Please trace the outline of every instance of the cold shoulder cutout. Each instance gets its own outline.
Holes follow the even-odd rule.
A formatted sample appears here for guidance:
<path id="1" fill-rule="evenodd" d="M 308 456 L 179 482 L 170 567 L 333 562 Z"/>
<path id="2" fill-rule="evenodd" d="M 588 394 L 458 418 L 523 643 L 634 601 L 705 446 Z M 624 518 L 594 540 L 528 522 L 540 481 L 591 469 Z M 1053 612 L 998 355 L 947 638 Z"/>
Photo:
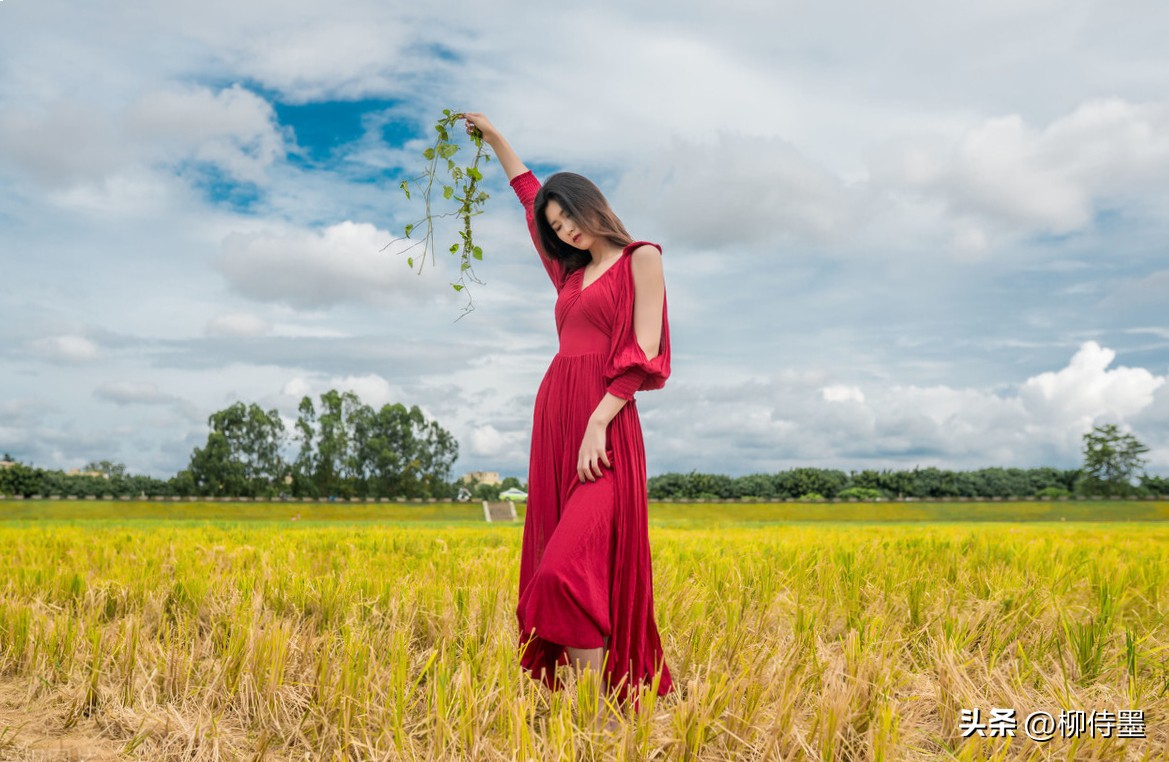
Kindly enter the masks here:
<path id="1" fill-rule="evenodd" d="M 648 358 L 638 341 L 634 326 L 635 285 L 632 269 L 632 253 L 641 246 L 651 245 L 661 253 L 661 245 L 644 241 L 637 241 L 627 245 L 620 261 L 612 266 L 620 269 L 615 275 L 614 291 L 617 296 L 611 344 L 604 373 L 607 391 L 623 399 L 632 400 L 635 392 L 662 389 L 670 373 L 670 348 L 667 307 L 664 292 L 663 299 L 659 348 L 654 358 Z"/>

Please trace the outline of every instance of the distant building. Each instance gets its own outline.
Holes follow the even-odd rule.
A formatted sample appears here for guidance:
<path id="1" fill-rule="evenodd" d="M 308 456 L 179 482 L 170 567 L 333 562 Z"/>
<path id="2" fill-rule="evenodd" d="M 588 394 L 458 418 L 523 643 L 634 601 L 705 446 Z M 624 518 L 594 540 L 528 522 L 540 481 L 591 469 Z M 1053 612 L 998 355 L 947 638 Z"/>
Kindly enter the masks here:
<path id="1" fill-rule="evenodd" d="M 5 469 L 10 468 L 16 465 L 15 461 L 0 460 L 0 467 Z"/>
<path id="2" fill-rule="evenodd" d="M 94 478 L 109 478 L 108 474 L 97 471 L 83 471 L 80 469 L 75 468 L 67 470 L 66 475 L 71 476 L 82 476 Z"/>
<path id="3" fill-rule="evenodd" d="M 469 483 L 477 479 L 479 484 L 488 485 L 493 485 L 502 484 L 502 480 L 498 472 L 482 471 L 476 471 L 465 474 L 460 478 L 460 482 Z"/>

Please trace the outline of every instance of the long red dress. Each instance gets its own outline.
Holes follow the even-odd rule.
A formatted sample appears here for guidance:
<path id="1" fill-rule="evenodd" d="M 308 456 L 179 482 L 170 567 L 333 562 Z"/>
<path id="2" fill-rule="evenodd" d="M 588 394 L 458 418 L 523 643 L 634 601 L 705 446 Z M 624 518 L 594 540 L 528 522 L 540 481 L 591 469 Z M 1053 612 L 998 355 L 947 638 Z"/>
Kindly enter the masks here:
<path id="1" fill-rule="evenodd" d="M 603 675 L 607 688 L 622 702 L 633 696 L 634 710 L 639 708 L 634 686 L 652 683 L 656 669 L 660 667 L 659 696 L 673 690 L 653 611 L 651 555 L 648 539 L 648 502 L 645 452 L 634 392 L 662 388 L 670 371 L 669 331 L 664 301 L 659 352 L 651 361 L 638 344 L 633 325 L 634 286 L 631 253 L 646 242 L 630 243 L 616 262 L 582 290 L 583 269 L 566 274 L 564 266 L 543 251 L 534 222 L 533 203 L 541 184 L 529 170 L 510 182 L 525 209 L 533 242 L 559 295 L 554 310 L 560 345 L 539 387 L 534 406 L 527 507 L 523 537 L 517 612 L 522 666 L 554 691 L 562 686 L 556 666 L 570 666 L 566 647 L 593 649 L 608 645 Z M 607 427 L 605 448 L 612 468 L 601 465 L 602 477 L 581 483 L 576 466 L 587 422 L 607 391 L 628 401 Z"/>

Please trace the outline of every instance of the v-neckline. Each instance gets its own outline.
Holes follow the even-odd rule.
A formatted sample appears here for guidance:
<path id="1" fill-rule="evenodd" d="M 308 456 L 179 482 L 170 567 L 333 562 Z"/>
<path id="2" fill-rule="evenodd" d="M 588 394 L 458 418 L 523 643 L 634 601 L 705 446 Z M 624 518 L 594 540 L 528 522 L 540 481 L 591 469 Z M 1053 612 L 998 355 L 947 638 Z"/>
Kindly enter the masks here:
<path id="1" fill-rule="evenodd" d="M 581 293 L 593 287 L 599 281 L 610 271 L 616 267 L 621 258 L 625 256 L 625 248 L 622 252 L 617 258 L 616 257 L 614 263 L 610 265 L 590 283 L 586 287 L 584 284 L 584 267 L 580 268 L 581 275 L 580 284 L 580 291 Z"/>

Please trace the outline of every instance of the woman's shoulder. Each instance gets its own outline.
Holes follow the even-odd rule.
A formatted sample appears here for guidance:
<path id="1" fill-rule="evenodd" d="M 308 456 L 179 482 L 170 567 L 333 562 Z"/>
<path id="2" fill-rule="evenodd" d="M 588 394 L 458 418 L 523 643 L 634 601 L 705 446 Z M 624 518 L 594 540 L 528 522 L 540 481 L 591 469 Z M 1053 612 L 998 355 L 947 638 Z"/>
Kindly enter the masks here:
<path id="1" fill-rule="evenodd" d="M 630 260 L 635 263 L 649 260 L 660 257 L 662 252 L 662 248 L 659 244 L 642 240 L 632 242 L 625 247 L 624 253 L 629 256 Z"/>
<path id="2" fill-rule="evenodd" d="M 662 248 L 659 244 L 648 241 L 634 241 L 625 248 L 624 255 L 628 257 L 630 265 L 635 269 L 644 268 L 657 262 L 659 267 L 662 260 Z"/>

